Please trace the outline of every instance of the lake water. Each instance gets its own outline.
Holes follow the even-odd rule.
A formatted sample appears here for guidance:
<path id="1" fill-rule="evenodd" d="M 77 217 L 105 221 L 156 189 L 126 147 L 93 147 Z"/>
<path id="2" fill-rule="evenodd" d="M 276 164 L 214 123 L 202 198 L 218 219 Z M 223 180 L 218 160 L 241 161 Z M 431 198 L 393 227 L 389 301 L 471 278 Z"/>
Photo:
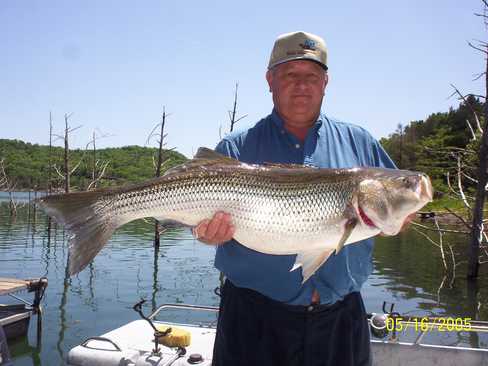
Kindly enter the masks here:
<path id="1" fill-rule="evenodd" d="M 218 296 L 213 293 L 219 282 L 219 276 L 213 265 L 214 249 L 194 240 L 187 229 L 171 229 L 162 234 L 159 252 L 153 248 L 153 226 L 151 222 L 137 221 L 120 228 L 90 266 L 78 275 L 70 278 L 66 276 L 67 247 L 66 234 L 61 227 L 54 226 L 49 239 L 46 228 L 47 217 L 41 212 L 28 205 L 28 193 L 15 194 L 20 203 L 15 219 L 10 215 L 5 193 L 0 193 L 0 277 L 27 278 L 47 276 L 49 283 L 43 302 L 43 329 L 41 346 L 36 345 L 35 316 L 31 324 L 28 338 L 19 340 L 9 346 L 16 365 L 62 365 L 69 349 L 91 336 L 99 335 L 139 317 L 131 307 L 142 298 L 148 301 L 144 308 L 147 313 L 161 303 L 185 303 L 218 306 Z M 413 230 L 395 238 L 377 238 L 374 256 L 374 271 L 362 291 L 368 312 L 381 312 L 383 301 L 396 304 L 394 309 L 404 315 L 423 315 L 488 320 L 488 264 L 481 267 L 481 277 L 476 286 L 468 286 L 465 279 L 466 265 L 463 253 L 466 249 L 466 237 L 445 236 L 444 240 L 453 244 L 457 262 L 455 282 L 449 275 L 445 280 L 439 250 Z M 488 348 L 488 334 L 469 332 L 444 332 L 430 331 L 423 339 L 428 343 Z M 415 335 L 409 332 L 398 335 L 403 340 L 411 340 Z M 0 301 L 4 303 L 13 302 L 12 298 L 3 296 Z M 21 293 L 22 297 L 31 301 L 33 294 Z"/>

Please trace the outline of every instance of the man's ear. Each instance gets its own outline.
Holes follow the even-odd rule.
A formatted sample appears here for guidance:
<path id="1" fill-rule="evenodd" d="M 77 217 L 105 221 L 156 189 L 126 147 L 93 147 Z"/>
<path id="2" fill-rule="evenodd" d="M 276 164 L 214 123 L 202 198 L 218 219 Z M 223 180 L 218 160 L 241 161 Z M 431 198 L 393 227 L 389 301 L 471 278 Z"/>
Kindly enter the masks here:
<path id="1" fill-rule="evenodd" d="M 266 79 L 268 83 L 270 93 L 271 91 L 272 93 L 272 85 L 273 75 L 271 71 L 272 70 L 268 70 L 266 73 Z"/>
<path id="2" fill-rule="evenodd" d="M 329 80 L 328 73 L 325 73 L 324 85 L 323 94 L 323 95 L 325 94 L 325 90 L 327 86 Z"/>

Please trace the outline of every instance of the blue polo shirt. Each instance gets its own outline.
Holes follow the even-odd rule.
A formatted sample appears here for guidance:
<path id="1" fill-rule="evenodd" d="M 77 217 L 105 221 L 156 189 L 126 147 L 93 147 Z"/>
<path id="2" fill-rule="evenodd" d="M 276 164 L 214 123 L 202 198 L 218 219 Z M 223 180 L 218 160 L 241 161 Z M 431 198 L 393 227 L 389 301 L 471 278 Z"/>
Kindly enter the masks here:
<path id="1" fill-rule="evenodd" d="M 295 261 L 296 255 L 269 255 L 252 250 L 232 240 L 217 248 L 215 260 L 215 265 L 235 286 L 253 289 L 275 300 L 295 305 L 306 305 L 310 303 L 313 290 L 317 289 L 322 304 L 330 304 L 342 299 L 345 295 L 359 290 L 372 271 L 372 261 L 373 239 L 369 239 L 344 247 L 338 255 L 333 254 L 305 284 L 301 284 L 302 280 L 301 269 L 289 272 Z M 267 163 L 289 163 L 304 164 L 322 168 L 348 168 L 364 166 L 395 168 L 394 164 L 378 142 L 363 128 L 326 117 L 322 114 L 309 131 L 303 143 L 285 130 L 283 122 L 274 109 L 272 114 L 261 120 L 253 127 L 245 131 L 233 133 L 225 137 L 216 147 L 216 151 L 244 162 L 258 164 Z"/>

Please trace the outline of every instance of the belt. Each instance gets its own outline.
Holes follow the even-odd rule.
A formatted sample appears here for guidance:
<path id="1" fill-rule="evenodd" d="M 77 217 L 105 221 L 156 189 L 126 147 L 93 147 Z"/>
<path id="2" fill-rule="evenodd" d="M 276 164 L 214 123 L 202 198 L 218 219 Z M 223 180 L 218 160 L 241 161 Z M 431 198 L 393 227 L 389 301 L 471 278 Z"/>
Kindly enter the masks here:
<path id="1" fill-rule="evenodd" d="M 223 290 L 224 297 L 227 291 L 237 293 L 253 301 L 267 306 L 285 310 L 288 311 L 302 313 L 332 311 L 342 306 L 354 296 L 357 296 L 358 293 L 351 293 L 345 296 L 343 300 L 340 300 L 332 304 L 320 304 L 312 303 L 308 305 L 291 305 L 274 300 L 258 292 L 251 289 L 238 287 L 233 284 L 227 278 Z"/>

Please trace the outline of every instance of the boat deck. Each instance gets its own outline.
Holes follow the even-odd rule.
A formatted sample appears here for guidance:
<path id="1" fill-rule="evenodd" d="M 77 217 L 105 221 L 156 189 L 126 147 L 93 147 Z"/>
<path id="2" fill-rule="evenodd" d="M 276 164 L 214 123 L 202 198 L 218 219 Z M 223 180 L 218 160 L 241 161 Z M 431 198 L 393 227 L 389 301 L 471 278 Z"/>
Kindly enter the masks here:
<path id="1" fill-rule="evenodd" d="M 32 279 L 20 279 L 0 277 L 0 296 L 8 296 L 13 298 L 20 302 L 16 304 L 0 304 L 0 327 L 2 327 L 7 339 L 12 338 L 16 338 L 25 335 L 28 331 L 30 318 L 32 314 L 38 315 L 37 320 L 37 334 L 38 344 L 40 344 L 41 328 L 41 319 L 42 309 L 40 304 L 48 284 L 47 278 L 44 277 Z M 29 302 L 13 294 L 24 290 L 30 292 L 34 292 L 34 299 Z"/>
<path id="2" fill-rule="evenodd" d="M 23 290 L 28 289 L 32 286 L 32 282 L 37 280 L 24 280 L 8 278 L 1 278 L 0 276 L 0 295 L 8 295 L 8 294 L 17 292 Z"/>

